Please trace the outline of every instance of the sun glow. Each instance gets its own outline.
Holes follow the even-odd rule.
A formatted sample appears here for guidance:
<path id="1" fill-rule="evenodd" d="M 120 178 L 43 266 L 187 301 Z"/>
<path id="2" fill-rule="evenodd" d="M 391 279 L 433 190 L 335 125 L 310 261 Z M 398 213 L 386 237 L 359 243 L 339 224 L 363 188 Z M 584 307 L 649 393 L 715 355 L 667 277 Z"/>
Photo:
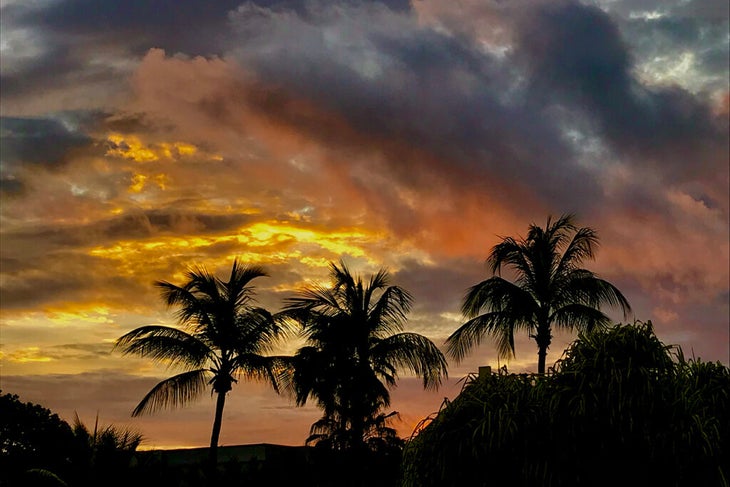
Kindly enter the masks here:
<path id="1" fill-rule="evenodd" d="M 158 155 L 152 150 L 144 145 L 138 137 L 131 135 L 111 134 L 106 138 L 111 147 L 107 150 L 106 155 L 120 157 L 133 160 L 137 162 L 147 162 L 154 161 L 159 159 Z"/>
<path id="2" fill-rule="evenodd" d="M 18 349 L 10 353 L 0 352 L 0 359 L 9 361 L 10 362 L 21 363 L 44 362 L 49 362 L 53 360 L 52 358 L 42 354 L 40 348 L 35 346 Z"/>
<path id="3" fill-rule="evenodd" d="M 198 147 L 192 144 L 184 142 L 164 142 L 153 144 L 144 143 L 139 136 L 129 134 L 125 135 L 117 133 L 113 133 L 108 135 L 106 139 L 109 146 L 106 152 L 107 156 L 119 157 L 141 163 L 163 160 L 174 160 L 182 158 L 189 158 L 199 155 L 201 151 Z M 222 156 L 215 154 L 205 154 L 204 159 L 219 161 L 223 160 Z"/>
<path id="4" fill-rule="evenodd" d="M 270 221 L 256 223 L 240 228 L 231 234 L 198 236 L 194 235 L 181 236 L 177 235 L 158 236 L 145 240 L 131 240 L 117 241 L 112 245 L 94 247 L 88 251 L 91 256 L 119 261 L 128 273 L 134 273 L 138 263 L 173 259 L 182 253 L 199 252 L 204 250 L 213 251 L 218 246 L 232 254 L 208 259 L 212 262 L 222 257 L 229 258 L 237 257 L 248 263 L 262 264 L 283 262 L 294 260 L 309 267 L 320 268 L 329 266 L 329 262 L 344 255 L 366 259 L 369 254 L 367 247 L 379 241 L 384 237 L 378 233 L 362 229 L 346 228 L 329 231 L 313 227 L 298 226 L 285 222 Z"/>

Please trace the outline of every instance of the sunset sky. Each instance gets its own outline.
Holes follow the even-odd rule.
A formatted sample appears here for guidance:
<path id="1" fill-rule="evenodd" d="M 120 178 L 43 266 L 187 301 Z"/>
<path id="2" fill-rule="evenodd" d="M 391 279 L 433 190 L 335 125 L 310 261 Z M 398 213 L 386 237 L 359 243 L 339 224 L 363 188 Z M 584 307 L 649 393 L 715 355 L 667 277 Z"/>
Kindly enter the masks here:
<path id="1" fill-rule="evenodd" d="M 110 352 L 116 337 L 145 324 L 175 324 L 152 284 L 159 279 L 182 283 L 187 265 L 204 265 L 223 276 L 235 257 L 264 266 L 271 276 L 256 281 L 260 304 L 275 312 L 301 286 L 326 279 L 328 262 L 342 259 L 355 271 L 368 275 L 384 265 L 415 300 L 407 330 L 424 334 L 440 345 L 461 324 L 460 301 L 468 287 L 490 276 L 483 262 L 500 236 L 524 236 L 530 222 L 544 225 L 548 215 L 576 213 L 578 224 L 595 228 L 602 242 L 595 261 L 585 265 L 621 289 L 635 311 L 629 320 L 651 320 L 662 342 L 681 345 L 686 355 L 729 364 L 730 239 L 728 11 L 727 0 L 599 0 L 583 2 L 546 0 L 281 1 L 2 0 L 0 13 L 1 61 L 1 269 L 0 388 L 52 409 L 70 422 L 76 410 L 84 421 L 129 425 L 143 432 L 147 447 L 204 446 L 209 440 L 214 401 L 207 395 L 190 407 L 132 420 L 128 414 L 151 386 L 171 372 L 143 360 Z M 320 413 L 313 405 L 301 408 L 259 384 L 240 383 L 229 396 L 221 439 L 223 445 L 264 442 L 299 445 Z M 450 364 L 450 380 L 437 392 L 421 392 L 418 380 L 403 376 L 392 397 L 402 435 L 460 390 L 459 380 L 482 365 L 498 365 L 495 347 L 489 339 L 462 364 Z M 520 335 L 510 371 L 536 371 L 535 343 Z M 554 363 L 572 337 L 557 333 L 547 359 Z M 292 353 L 297 344 L 288 343 L 279 351 Z"/>

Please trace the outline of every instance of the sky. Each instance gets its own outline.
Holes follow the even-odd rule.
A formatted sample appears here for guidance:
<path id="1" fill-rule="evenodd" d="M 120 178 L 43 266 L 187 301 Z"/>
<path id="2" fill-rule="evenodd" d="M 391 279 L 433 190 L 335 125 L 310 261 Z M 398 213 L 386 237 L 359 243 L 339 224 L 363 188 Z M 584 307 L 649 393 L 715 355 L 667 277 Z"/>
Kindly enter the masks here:
<path id="1" fill-rule="evenodd" d="M 326 281 L 329 262 L 344 260 L 353 271 L 367 275 L 387 266 L 394 281 L 415 296 L 407 327 L 440 345 L 462 322 L 459 304 L 467 288 L 491 276 L 483 261 L 502 236 L 524 236 L 530 223 L 544 225 L 548 216 L 575 213 L 578 224 L 597 230 L 601 244 L 594 260 L 584 265 L 621 289 L 633 307 L 631 317 L 606 309 L 614 321 L 651 320 L 661 341 L 682 346 L 685 355 L 730 364 L 729 14 L 726 0 L 489 1 L 485 0 L 287 1 L 2 0 L 0 8 L 0 389 L 57 411 L 63 418 L 131 426 L 145 435 L 147 448 L 205 446 L 209 440 L 214 402 L 207 394 L 190 407 L 133 419 L 128 414 L 154 383 L 174 372 L 111 350 L 115 339 L 139 325 L 176 323 L 152 284 L 157 279 L 182 284 L 187 266 L 203 265 L 224 277 L 234 258 L 264 267 L 271 276 L 256 281 L 259 303 L 275 312 L 302 286 Z M 300 407 L 261 384 L 241 383 L 229 394 L 220 444 L 269 443 L 301 445 L 320 412 L 313 406 Z M 422 392 L 418 379 L 403 374 L 393 394 L 392 409 L 400 412 L 397 430 L 406 438 L 419 421 L 459 393 L 462 378 L 482 365 L 506 365 L 514 372 L 536 371 L 536 346 L 527 336 L 518 336 L 513 360 L 498 360 L 493 342 L 487 340 L 459 365 L 450 361 L 449 378 L 437 392 Z M 556 332 L 547 363 L 557 360 L 574 335 Z M 296 342 L 281 343 L 280 353 L 293 353 Z"/>

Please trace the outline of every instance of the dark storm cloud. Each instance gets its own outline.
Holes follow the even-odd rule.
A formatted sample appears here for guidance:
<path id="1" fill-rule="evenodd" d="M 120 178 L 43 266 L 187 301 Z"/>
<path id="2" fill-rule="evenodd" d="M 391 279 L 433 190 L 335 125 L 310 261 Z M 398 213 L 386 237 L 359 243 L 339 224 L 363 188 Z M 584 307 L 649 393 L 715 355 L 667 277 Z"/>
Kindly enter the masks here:
<path id="1" fill-rule="evenodd" d="M 598 138 L 599 143 L 622 160 L 653 172 L 654 176 L 671 185 L 707 178 L 728 158 L 727 120 L 717 118 L 707 99 L 678 86 L 652 86 L 637 77 L 635 56 L 618 23 L 602 10 L 574 2 L 548 2 L 542 5 L 522 4 L 503 12 L 514 25 L 515 49 L 503 56 L 490 54 L 470 35 L 437 30 L 373 6 L 351 5 L 338 13 L 310 8 L 307 14 L 246 4 L 231 17 L 242 42 L 235 56 L 255 71 L 276 94 L 262 98 L 260 110 L 334 147 L 355 147 L 385 155 L 400 184 L 424 190 L 435 181 L 456 188 L 478 187 L 507 198 L 500 190 L 508 181 L 513 195 L 522 185 L 553 208 L 587 211 L 598 202 L 600 170 L 583 164 L 592 156 L 567 140 L 566 129 L 575 129 Z M 719 42 L 723 27 L 709 26 L 699 17 L 685 17 L 663 27 L 677 44 L 692 45 L 700 54 L 700 62 L 719 65 L 726 46 Z M 279 91 L 309 100 L 338 117 L 317 119 L 298 112 Z M 345 120 L 347 131 L 327 121 Z M 434 156 L 429 163 L 422 153 Z"/>
<path id="2" fill-rule="evenodd" d="M 145 114 L 135 113 L 122 113 L 112 114 L 100 114 L 100 118 L 103 116 L 105 128 L 111 131 L 126 133 L 153 133 L 160 128 L 149 121 Z"/>
<path id="3" fill-rule="evenodd" d="M 111 0 L 63 0 L 43 6 L 12 5 L 5 8 L 4 14 L 9 15 L 14 24 L 35 27 L 61 35 L 76 35 L 112 38 L 123 35 L 134 35 L 138 37 L 124 39 L 142 53 L 152 46 L 175 52 L 179 51 L 191 55 L 220 54 L 220 44 L 227 44 L 221 27 L 225 26 L 228 14 L 242 4 L 250 4 L 278 10 L 294 10 L 306 16 L 308 2 L 292 0 L 221 0 L 214 2 L 202 0 L 190 0 L 183 2 L 172 0 L 129 0 L 122 2 Z M 393 0 L 378 2 L 366 2 L 381 4 L 395 11 L 403 11 L 411 9 L 408 0 Z M 361 2 L 353 1 L 339 2 L 345 4 Z M 201 38 L 202 34 L 210 35 L 208 39 Z"/>
<path id="4" fill-rule="evenodd" d="M 151 47 L 159 47 L 175 52 L 185 52 L 191 55 L 208 55 L 220 53 L 220 46 L 216 43 L 222 41 L 223 31 L 228 11 L 238 5 L 239 0 L 226 0 L 214 2 L 199 0 L 180 2 L 173 0 L 132 0 L 121 2 L 110 0 L 103 1 L 91 0 L 65 0 L 44 4 L 14 4 L 4 7 L 2 13 L 9 25 L 36 30 L 43 33 L 46 38 L 61 41 L 61 45 L 68 46 L 80 41 L 96 40 L 105 45 L 117 43 L 125 45 L 132 53 L 141 54 Z"/>
<path id="5" fill-rule="evenodd" d="M 93 142 L 92 138 L 76 128 L 65 123 L 61 120 L 54 118 L 22 118 L 0 117 L 0 162 L 5 173 L 22 164 L 40 165 L 52 168 L 57 167 L 72 159 L 74 151 L 89 147 Z"/>
<path id="6" fill-rule="evenodd" d="M 6 248 L 10 250 L 12 241 L 22 246 L 23 242 L 36 241 L 44 248 L 59 248 L 79 246 L 88 247 L 107 244 L 119 240 L 141 239 L 165 235 L 212 235 L 236 229 L 251 221 L 251 216 L 243 214 L 224 214 L 218 215 L 189 212 L 166 209 L 156 209 L 131 213 L 110 219 L 93 222 L 88 224 L 60 226 L 56 225 L 27 229 L 13 233 L 6 233 L 2 235 L 8 244 Z"/>
<path id="7" fill-rule="evenodd" d="M 3 72 L 0 76 L 4 97 L 22 96 L 42 90 L 47 91 L 84 86 L 116 86 L 130 74 L 130 60 L 136 61 L 151 47 L 162 47 L 173 53 L 183 52 L 189 55 L 219 55 L 225 44 L 227 11 L 237 5 L 237 0 L 211 2 L 162 0 L 151 2 L 140 0 L 122 1 L 67 0 L 42 4 L 19 3 L 3 6 L 1 14 L 4 41 L 10 46 L 9 54 L 4 54 Z M 18 51 L 22 54 L 16 57 L 13 51 Z"/>
<path id="8" fill-rule="evenodd" d="M 0 195 L 9 197 L 20 196 L 24 194 L 26 189 L 25 184 L 14 176 L 4 175 L 0 175 Z"/>
<path id="9" fill-rule="evenodd" d="M 105 260 L 71 252 L 60 252 L 56 251 L 8 269 L 3 269 L 4 281 L 0 286 L 0 299 L 4 311 L 41 308 L 50 304 L 61 305 L 73 301 L 80 296 L 92 300 L 108 299 L 112 297 L 108 291 L 102 291 L 106 286 L 119 287 L 130 291 L 136 283 L 105 273 L 108 269 Z M 79 265 L 83 268 L 95 269 L 96 273 L 90 278 L 72 270 L 74 265 Z"/>
<path id="10" fill-rule="evenodd" d="M 580 111 L 595 124 L 604 138 L 616 152 L 642 160 L 640 164 L 649 164 L 660 170 L 665 181 L 676 182 L 706 176 L 718 168 L 718 161 L 727 160 L 727 121 L 715 118 L 709 105 L 680 86 L 654 87 L 641 84 L 634 76 L 632 56 L 616 25 L 606 13 L 598 8 L 572 3 L 547 4 L 535 9 L 520 25 L 517 58 L 523 61 L 529 73 L 533 100 L 541 104 L 564 103 Z"/>
<path id="11" fill-rule="evenodd" d="M 182 234 L 194 232 L 198 235 L 205 235 L 234 230 L 245 224 L 251 220 L 250 215 L 225 214 L 221 215 L 200 214 L 181 212 L 170 210 L 150 210 L 128 215 L 101 223 L 91 230 L 93 233 L 100 232 L 108 239 L 134 239 L 163 234 Z"/>
<path id="12" fill-rule="evenodd" d="M 303 17 L 295 12 L 282 12 L 248 5 L 240 8 L 232 18 L 244 46 L 234 52 L 245 66 L 252 67 L 265 83 L 278 87 L 291 96 L 306 98 L 346 122 L 349 132 L 325 125 L 309 123 L 279 97 L 266 97 L 261 111 L 296 126 L 311 136 L 332 145 L 352 146 L 386 155 L 400 183 L 426 189 L 419 181 L 420 176 L 430 174 L 449 186 L 479 185 L 486 191 L 500 192 L 505 179 L 517 184 L 541 187 L 541 195 L 557 206 L 572 207 L 574 202 L 598 190 L 591 174 L 576 164 L 572 150 L 548 115 L 536 112 L 525 104 L 514 70 L 500 59 L 484 51 L 474 39 L 439 32 L 428 26 L 420 26 L 411 16 L 399 16 L 374 6 L 353 6 L 337 13 L 328 11 Z M 434 162 L 429 164 L 419 151 L 430 154 Z M 571 195 L 562 190 L 567 184 L 575 189 Z M 443 161 L 456 165 L 449 169 Z"/>
<path id="13" fill-rule="evenodd" d="M 85 84 L 114 79 L 128 74 L 122 67 L 114 66 L 115 62 L 131 57 L 137 59 L 151 48 L 162 48 L 168 52 L 207 56 L 221 55 L 231 44 L 228 28 L 228 14 L 240 4 L 242 0 L 225 0 L 213 2 L 198 0 L 180 2 L 175 0 L 131 0 L 120 2 L 113 0 L 64 0 L 44 4 L 32 3 L 13 3 L 2 8 L 3 30 L 11 48 L 19 49 L 22 43 L 31 43 L 37 48 L 33 55 L 16 60 L 6 55 L 6 65 L 11 69 L 4 69 L 1 78 L 4 96 L 18 95 L 44 87 L 56 87 L 65 83 Z M 288 1 L 261 1 L 256 3 L 277 8 L 293 8 L 304 12 L 304 2 Z M 407 10 L 409 6 L 407 0 L 395 0 L 387 3 L 394 10 Z M 24 31 L 22 39 L 15 39 L 15 33 Z M 88 52 L 89 44 L 95 44 L 94 52 Z M 97 57 L 92 65 L 88 62 L 90 56 Z M 101 57 L 106 56 L 105 62 L 99 62 Z"/>
<path id="14" fill-rule="evenodd" d="M 417 311 L 429 313 L 459 313 L 461 302 L 468 288 L 488 277 L 486 266 L 474 265 L 474 261 L 463 259 L 454 259 L 439 263 L 439 265 L 426 265 L 413 260 L 404 262 L 402 267 L 393 277 L 393 282 L 409 291 L 414 296 L 414 306 Z"/>
<path id="15" fill-rule="evenodd" d="M 3 96 L 7 98 L 67 87 L 75 87 L 99 83 L 111 84 L 123 78 L 128 74 L 110 65 L 98 65 L 89 66 L 87 58 L 76 52 L 72 46 L 54 45 L 52 41 L 49 46 L 43 46 L 46 51 L 12 70 L 4 70 L 0 75 L 0 83 L 3 89 Z M 4 64 L 12 64 L 9 60 Z"/>

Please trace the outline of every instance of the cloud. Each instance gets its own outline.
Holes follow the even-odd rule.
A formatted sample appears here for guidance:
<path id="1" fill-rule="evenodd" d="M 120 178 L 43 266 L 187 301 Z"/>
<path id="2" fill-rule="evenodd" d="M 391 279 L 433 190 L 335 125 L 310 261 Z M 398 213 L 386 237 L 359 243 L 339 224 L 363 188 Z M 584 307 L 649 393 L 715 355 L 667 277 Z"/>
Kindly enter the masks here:
<path id="1" fill-rule="evenodd" d="M 585 117 L 594 122 L 610 147 L 636 164 L 653 166 L 659 171 L 663 180 L 669 184 L 706 178 L 715 173 L 720 162 L 728 159 L 728 134 L 726 118 L 715 118 L 710 107 L 704 100 L 677 86 L 660 87 L 643 84 L 633 76 L 631 54 L 617 27 L 606 13 L 597 8 L 573 3 L 558 3 L 539 6 L 522 21 L 516 56 L 528 67 L 535 97 L 543 105 L 561 101 L 579 109 Z"/>
<path id="2" fill-rule="evenodd" d="M 504 62 L 480 48 L 474 39 L 446 34 L 419 24 L 413 16 L 397 15 L 376 5 L 358 4 L 337 11 L 313 10 L 306 17 L 290 11 L 281 12 L 248 4 L 238 9 L 233 19 L 245 47 L 235 50 L 233 55 L 242 65 L 252 68 L 261 79 L 282 89 L 292 97 L 303 97 L 332 114 L 329 118 L 341 122 L 338 126 L 307 123 L 307 113 L 298 114 L 290 104 L 266 105 L 267 113 L 340 150 L 370 151 L 383 156 L 390 175 L 401 185 L 423 193 L 435 184 L 457 192 L 459 187 L 479 185 L 483 193 L 505 198 L 501 182 L 512 181 L 511 191 L 520 195 L 520 189 L 541 182 L 541 196 L 558 205 L 569 205 L 565 192 L 557 190 L 575 178 L 583 184 L 574 186 L 590 191 L 593 178 L 573 161 L 571 150 L 549 121 L 525 106 L 519 98 L 519 87 Z M 385 192 L 377 195 L 401 211 L 408 211 Z M 280 32 L 272 39 L 267 33 Z"/>
<path id="3" fill-rule="evenodd" d="M 223 276 L 235 256 L 264 266 L 272 276 L 258 283 L 260 303 L 274 311 L 301 286 L 327 280 L 327 263 L 342 258 L 357 272 L 370 273 L 385 265 L 415 299 L 407 330 L 426 334 L 438 344 L 462 323 L 458 308 L 465 289 L 490 276 L 482 263 L 501 236 L 523 236 L 531 222 L 543 225 L 547 216 L 576 211 L 580 224 L 597 229 L 603 243 L 596 260 L 585 265 L 621 288 L 640 319 L 652 319 L 661 340 L 679 343 L 703 358 L 727 360 L 729 237 L 727 2 L 705 1 L 532 1 L 304 2 L 168 2 L 63 0 L 54 2 L 5 2 L 2 7 L 3 65 L 1 204 L 3 341 L 3 387 L 8 376 L 95 370 L 92 375 L 27 380 L 22 387 L 53 397 L 67 389 L 86 398 L 80 385 L 87 379 L 103 404 L 104 389 L 127 390 L 122 418 L 154 381 L 146 376 L 163 374 L 144 362 L 102 353 L 104 347 L 125 331 L 146 323 L 174 323 L 152 284 L 158 278 L 182 283 L 186 266 L 201 264 Z M 285 402 L 258 392 L 231 415 L 239 418 L 232 441 L 277 441 L 290 426 L 302 440 L 319 411 L 293 412 Z M 191 443 L 206 444 L 212 408 L 201 406 L 148 419 L 158 445 L 179 443 L 179 420 L 190 421 Z M 433 412 L 444 398 L 421 395 L 415 381 L 394 392 L 394 408 L 415 422 L 413 411 Z M 484 364 L 499 365 L 489 338 L 465 362 L 450 369 L 457 378 Z M 521 335 L 510 371 L 535 370 L 535 344 Z M 548 359 L 556 359 L 573 335 L 557 334 Z M 257 408 L 287 412 L 262 421 Z M 64 407 L 69 411 L 75 399 L 67 394 Z"/>
<path id="4" fill-rule="evenodd" d="M 109 106 L 110 92 L 119 93 L 125 80 L 142 54 L 152 47 L 166 48 L 172 52 L 212 55 L 220 52 L 225 38 L 226 14 L 239 2 L 187 2 L 183 5 L 169 1 L 144 2 L 134 0 L 120 4 L 112 1 L 65 0 L 56 2 L 12 3 L 2 7 L 3 37 L 9 44 L 8 55 L 4 54 L 2 79 L 5 110 L 29 110 L 28 105 L 35 106 L 31 95 L 41 89 L 45 92 L 46 110 L 51 99 L 58 106 L 73 104 L 78 108 Z M 68 96 L 69 91 L 76 91 L 78 96 Z"/>
<path id="5" fill-rule="evenodd" d="M 74 151 L 88 148 L 93 140 L 85 134 L 65 124 L 61 120 L 52 118 L 38 119 L 3 117 L 0 120 L 0 159 L 4 171 L 11 171 L 13 167 L 24 164 L 39 165 L 44 165 L 52 168 L 61 165 L 74 157 Z"/>

